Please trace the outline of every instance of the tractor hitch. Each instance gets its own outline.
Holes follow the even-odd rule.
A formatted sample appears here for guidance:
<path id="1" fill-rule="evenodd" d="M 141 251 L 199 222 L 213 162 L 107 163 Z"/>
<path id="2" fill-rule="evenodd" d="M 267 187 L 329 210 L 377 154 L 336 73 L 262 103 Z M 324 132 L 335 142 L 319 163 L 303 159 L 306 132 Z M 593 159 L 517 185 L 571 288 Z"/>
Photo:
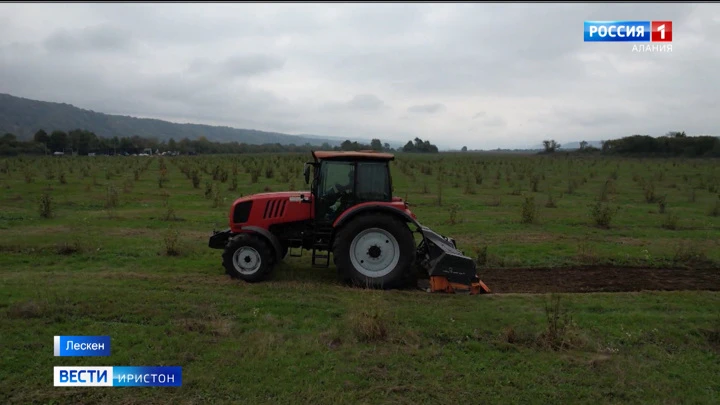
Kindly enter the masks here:
<path id="1" fill-rule="evenodd" d="M 417 264 L 426 271 L 430 279 L 430 292 L 467 293 L 473 295 L 481 293 L 489 293 L 490 289 L 478 278 L 476 263 L 471 258 L 464 255 L 457 247 L 454 239 L 443 236 L 422 225 L 419 230 L 423 236 L 423 240 L 417 248 Z"/>

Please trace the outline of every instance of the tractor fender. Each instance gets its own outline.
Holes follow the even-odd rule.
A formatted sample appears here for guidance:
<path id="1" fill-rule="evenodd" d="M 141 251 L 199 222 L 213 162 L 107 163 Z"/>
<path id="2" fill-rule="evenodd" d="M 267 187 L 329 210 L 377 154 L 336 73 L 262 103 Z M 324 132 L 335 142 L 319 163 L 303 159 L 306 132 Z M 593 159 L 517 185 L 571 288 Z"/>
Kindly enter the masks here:
<path id="1" fill-rule="evenodd" d="M 268 240 L 268 241 L 272 246 L 278 262 L 279 261 L 282 260 L 282 246 L 278 238 L 273 234 L 266 229 L 260 227 L 252 226 L 243 226 L 240 230 L 259 234 Z"/>
<path id="2" fill-rule="evenodd" d="M 337 230 L 342 226 L 358 215 L 363 213 L 372 212 L 384 212 L 396 215 L 408 222 L 414 224 L 417 228 L 422 228 L 418 221 L 411 216 L 406 212 L 392 206 L 386 205 L 367 205 L 362 207 L 353 208 L 343 213 L 336 221 L 333 225 L 333 228 Z"/>

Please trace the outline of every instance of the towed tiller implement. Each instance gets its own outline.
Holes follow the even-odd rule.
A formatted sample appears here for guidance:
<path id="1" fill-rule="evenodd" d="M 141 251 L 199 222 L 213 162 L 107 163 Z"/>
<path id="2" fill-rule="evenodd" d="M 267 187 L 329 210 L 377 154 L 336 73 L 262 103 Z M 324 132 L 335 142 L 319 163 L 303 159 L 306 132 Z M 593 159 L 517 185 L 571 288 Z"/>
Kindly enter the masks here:
<path id="1" fill-rule="evenodd" d="M 454 240 L 440 235 L 426 227 L 420 227 L 424 238 L 417 248 L 417 258 L 418 264 L 429 276 L 431 292 L 467 292 L 472 295 L 480 293 L 489 293 L 490 289 L 480 280 L 477 274 L 475 262 L 457 249 Z"/>

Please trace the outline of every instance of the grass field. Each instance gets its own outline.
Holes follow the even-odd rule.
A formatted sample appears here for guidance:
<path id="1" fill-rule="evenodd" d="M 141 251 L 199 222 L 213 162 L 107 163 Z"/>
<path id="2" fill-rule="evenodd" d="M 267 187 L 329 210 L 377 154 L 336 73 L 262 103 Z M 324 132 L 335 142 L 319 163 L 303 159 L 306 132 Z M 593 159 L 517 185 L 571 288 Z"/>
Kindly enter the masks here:
<path id="1" fill-rule="evenodd" d="M 0 403 L 291 403 L 654 403 L 719 403 L 720 389 L 720 167 L 716 160 L 631 159 L 463 154 L 399 155 L 392 168 L 395 195 L 407 198 L 422 224 L 456 239 L 460 248 L 478 261 L 481 276 L 497 294 L 470 296 L 429 295 L 421 291 L 367 291 L 338 285 L 333 269 L 311 269 L 308 256 L 279 264 L 271 281 L 252 285 L 228 279 L 220 264 L 220 251 L 206 248 L 210 231 L 227 227 L 227 212 L 232 199 L 255 192 L 306 188 L 300 174 L 308 155 L 250 155 L 252 156 L 17 158 L 0 160 Z M 52 388 L 52 367 L 60 365 L 182 365 L 183 388 Z M 53 335 L 111 335 L 113 356 L 105 358 L 53 358 Z M 555 273 L 558 286 L 571 278 L 582 285 L 588 265 L 594 268 L 591 290 L 601 291 L 605 272 L 615 278 L 635 273 L 635 288 L 647 276 L 649 289 L 683 290 L 571 294 L 546 282 Z M 672 274 L 683 274 L 685 282 L 673 283 Z"/>

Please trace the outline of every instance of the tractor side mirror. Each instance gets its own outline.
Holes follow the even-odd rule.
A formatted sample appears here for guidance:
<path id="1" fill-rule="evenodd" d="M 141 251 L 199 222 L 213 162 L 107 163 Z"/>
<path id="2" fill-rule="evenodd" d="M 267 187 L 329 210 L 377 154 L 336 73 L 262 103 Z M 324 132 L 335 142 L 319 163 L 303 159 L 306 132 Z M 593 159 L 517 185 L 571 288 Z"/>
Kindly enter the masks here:
<path id="1" fill-rule="evenodd" d="M 309 184 L 310 170 L 311 164 L 308 162 L 306 162 L 304 166 L 303 172 L 304 178 L 306 184 Z"/>

